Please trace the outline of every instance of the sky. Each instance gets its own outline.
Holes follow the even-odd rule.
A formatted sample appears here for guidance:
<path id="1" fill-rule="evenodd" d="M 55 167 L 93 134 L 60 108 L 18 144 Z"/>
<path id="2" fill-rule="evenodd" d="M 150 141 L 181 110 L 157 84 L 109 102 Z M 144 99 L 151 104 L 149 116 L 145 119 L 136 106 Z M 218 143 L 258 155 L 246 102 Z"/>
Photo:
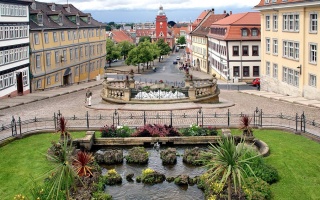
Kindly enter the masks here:
<path id="1" fill-rule="evenodd" d="M 82 11 L 91 13 L 94 18 L 99 21 L 104 22 L 153 22 L 157 14 L 160 5 L 162 5 L 169 21 L 194 21 L 196 18 L 202 11 L 214 8 L 216 13 L 222 13 L 225 9 L 227 12 L 232 11 L 233 13 L 242 12 L 253 11 L 252 8 L 259 3 L 260 0 L 247 0 L 243 1 L 235 0 L 228 0 L 226 1 L 218 0 L 150 0 L 37 0 L 43 2 L 53 2 L 59 4 L 66 4 L 67 2 L 73 5 Z"/>

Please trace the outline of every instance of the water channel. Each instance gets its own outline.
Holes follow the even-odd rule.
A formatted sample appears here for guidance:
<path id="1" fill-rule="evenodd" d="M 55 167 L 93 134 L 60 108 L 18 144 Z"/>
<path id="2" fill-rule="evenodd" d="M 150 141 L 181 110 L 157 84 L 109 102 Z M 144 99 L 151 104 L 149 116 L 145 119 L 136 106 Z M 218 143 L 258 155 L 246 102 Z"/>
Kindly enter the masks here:
<path id="1" fill-rule="evenodd" d="M 201 190 L 197 188 L 197 185 L 191 186 L 186 186 L 182 187 L 177 185 L 172 182 L 170 183 L 166 181 L 162 183 L 153 185 L 148 185 L 141 183 L 133 182 L 129 182 L 125 179 L 127 174 L 134 173 L 134 181 L 137 176 L 140 176 L 143 169 L 150 168 L 162 173 L 167 177 L 175 177 L 179 175 L 184 174 L 189 175 L 189 177 L 193 178 L 202 174 L 206 170 L 202 167 L 195 167 L 191 165 L 186 164 L 182 162 L 183 157 L 184 149 L 193 147 L 180 146 L 175 148 L 177 149 L 177 154 L 181 155 L 177 157 L 177 163 L 174 165 L 162 165 L 162 161 L 160 158 L 160 151 L 165 148 L 161 147 L 159 152 L 152 148 L 146 148 L 149 154 L 149 161 L 147 165 L 139 165 L 127 164 L 124 158 L 123 164 L 113 165 L 103 165 L 103 173 L 107 173 L 107 170 L 114 169 L 122 176 L 122 184 L 114 186 L 106 186 L 106 192 L 113 196 L 113 200 L 201 200 L 205 199 L 204 194 Z M 123 149 L 124 156 L 127 155 L 128 149 Z"/>

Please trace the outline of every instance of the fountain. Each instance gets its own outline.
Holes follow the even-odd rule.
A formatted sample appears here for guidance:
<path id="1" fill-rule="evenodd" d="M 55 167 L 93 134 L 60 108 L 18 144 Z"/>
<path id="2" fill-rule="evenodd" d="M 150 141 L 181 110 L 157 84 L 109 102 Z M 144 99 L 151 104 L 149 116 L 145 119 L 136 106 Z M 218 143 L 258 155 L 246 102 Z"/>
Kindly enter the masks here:
<path id="1" fill-rule="evenodd" d="M 220 91 L 217 85 L 217 79 L 215 74 L 212 75 L 212 78 L 208 79 L 196 79 L 192 77 L 189 73 L 189 71 L 185 71 L 185 82 L 184 87 L 175 87 L 165 83 L 161 80 L 151 85 L 147 85 L 148 83 L 139 83 L 134 80 L 134 73 L 132 69 L 128 75 L 127 75 L 125 80 L 108 80 L 106 76 L 103 84 L 103 88 L 101 92 L 101 97 L 105 102 L 121 104 L 129 103 L 134 104 L 147 104 L 176 103 L 184 103 L 188 102 L 209 103 L 218 103 Z"/>

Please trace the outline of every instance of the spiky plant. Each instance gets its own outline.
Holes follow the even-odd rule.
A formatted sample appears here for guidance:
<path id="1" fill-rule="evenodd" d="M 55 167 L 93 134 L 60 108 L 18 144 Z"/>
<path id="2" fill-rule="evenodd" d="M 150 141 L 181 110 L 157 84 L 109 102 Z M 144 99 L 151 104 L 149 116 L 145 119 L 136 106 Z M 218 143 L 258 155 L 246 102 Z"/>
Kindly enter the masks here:
<path id="1" fill-rule="evenodd" d="M 253 133 L 251 125 L 252 118 L 247 115 L 244 115 L 240 117 L 240 129 L 243 130 L 243 135 L 245 136 L 249 136 L 249 137 L 253 136 Z"/>
<path id="2" fill-rule="evenodd" d="M 73 165 L 76 172 L 80 177 L 85 176 L 93 176 L 92 171 L 93 167 L 92 166 L 94 159 L 94 158 L 91 153 L 83 152 L 84 151 L 79 151 L 76 158 L 73 159 Z"/>

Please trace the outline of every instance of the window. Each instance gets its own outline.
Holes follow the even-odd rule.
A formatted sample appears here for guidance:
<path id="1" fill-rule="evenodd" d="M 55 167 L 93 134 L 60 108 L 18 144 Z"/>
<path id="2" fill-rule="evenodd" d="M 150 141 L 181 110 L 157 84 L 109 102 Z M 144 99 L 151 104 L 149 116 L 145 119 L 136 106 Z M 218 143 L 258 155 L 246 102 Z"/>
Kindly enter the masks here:
<path id="1" fill-rule="evenodd" d="M 239 77 L 239 67 L 238 66 L 234 66 L 233 69 L 233 76 L 235 77 Z"/>
<path id="2" fill-rule="evenodd" d="M 41 59 L 40 55 L 36 55 L 36 68 L 38 68 L 38 70 L 41 66 Z"/>
<path id="3" fill-rule="evenodd" d="M 59 51 L 55 51 L 55 62 L 56 64 L 59 63 Z"/>
<path id="4" fill-rule="evenodd" d="M 277 39 L 273 39 L 273 54 L 276 55 L 278 54 L 278 40 Z"/>
<path id="5" fill-rule="evenodd" d="M 273 66 L 273 77 L 277 79 L 278 77 L 278 65 L 274 63 Z"/>
<path id="6" fill-rule="evenodd" d="M 85 56 L 88 56 L 88 46 L 85 46 Z"/>
<path id="7" fill-rule="evenodd" d="M 241 32 L 242 36 L 248 36 L 248 29 L 242 29 Z"/>
<path id="8" fill-rule="evenodd" d="M 266 53 L 270 53 L 270 38 L 266 38 Z"/>
<path id="9" fill-rule="evenodd" d="M 248 50 L 248 46 L 242 46 L 242 55 L 244 56 L 248 56 L 249 55 Z"/>
<path id="10" fill-rule="evenodd" d="M 55 76 L 55 82 L 58 82 L 59 80 L 59 76 L 58 72 Z"/>
<path id="11" fill-rule="evenodd" d="M 251 31 L 251 35 L 254 36 L 258 36 L 258 30 L 256 29 L 252 29 Z"/>
<path id="12" fill-rule="evenodd" d="M 299 31 L 299 14 L 283 14 L 283 31 Z"/>
<path id="13" fill-rule="evenodd" d="M 278 30 L 278 15 L 273 15 L 273 30 L 276 31 Z"/>
<path id="14" fill-rule="evenodd" d="M 42 88 L 42 80 L 40 79 L 41 80 L 37 80 L 37 87 L 38 89 Z"/>
<path id="15" fill-rule="evenodd" d="M 233 46 L 233 56 L 239 56 L 239 46 Z"/>
<path id="16" fill-rule="evenodd" d="M 75 58 L 78 59 L 79 57 L 79 49 L 77 48 L 75 48 Z"/>
<path id="17" fill-rule="evenodd" d="M 43 25 L 43 15 L 42 14 L 38 14 L 37 16 L 37 20 L 39 25 Z"/>
<path id="18" fill-rule="evenodd" d="M 49 38 L 48 33 L 44 33 L 44 37 L 46 45 L 48 42 L 49 44 Z"/>
<path id="19" fill-rule="evenodd" d="M 35 44 L 39 44 L 39 37 L 38 33 L 34 33 L 34 40 Z"/>
<path id="20" fill-rule="evenodd" d="M 266 75 L 270 76 L 270 62 L 266 62 Z"/>
<path id="21" fill-rule="evenodd" d="M 295 42 L 294 45 L 294 59 L 298 60 L 299 58 L 299 43 Z"/>
<path id="22" fill-rule="evenodd" d="M 257 46 L 252 46 L 252 56 L 259 56 L 259 47 Z"/>
<path id="23" fill-rule="evenodd" d="M 289 84 L 290 85 L 292 85 L 298 87 L 299 85 L 299 71 L 294 70 L 290 68 L 284 67 L 283 68 L 283 82 L 285 82 Z"/>
<path id="24" fill-rule="evenodd" d="M 22 74 L 23 86 L 27 86 L 28 84 L 28 73 L 27 75 L 28 70 L 26 70 L 22 72 Z"/>
<path id="25" fill-rule="evenodd" d="M 256 77 L 260 76 L 260 72 L 259 71 L 260 67 L 258 66 L 253 66 L 253 76 Z"/>
<path id="26" fill-rule="evenodd" d="M 3 75 L 0 75 L 0 90 L 4 88 Z"/>
<path id="27" fill-rule="evenodd" d="M 63 61 L 66 62 L 67 60 L 67 51 L 65 50 L 63 50 Z"/>
<path id="28" fill-rule="evenodd" d="M 51 83 L 51 77 L 49 75 L 47 78 L 47 85 L 50 85 Z"/>
<path id="29" fill-rule="evenodd" d="M 77 32 L 75 31 L 73 31 L 73 39 L 76 40 L 77 40 Z"/>
<path id="30" fill-rule="evenodd" d="M 51 64 L 51 53 L 46 53 L 46 66 L 50 66 Z"/>
<path id="31" fill-rule="evenodd" d="M 286 67 L 283 67 L 283 82 L 287 82 L 288 70 Z"/>
<path id="32" fill-rule="evenodd" d="M 65 37 L 64 32 L 63 30 L 61 33 L 61 40 L 64 41 L 65 41 Z"/>
<path id="33" fill-rule="evenodd" d="M 249 77 L 250 75 L 249 66 L 243 66 L 243 76 L 245 77 Z"/>
<path id="34" fill-rule="evenodd" d="M 287 58 L 292 59 L 298 60 L 299 58 L 299 44 L 298 42 L 290 41 L 283 41 L 283 57 Z"/>
<path id="35" fill-rule="evenodd" d="M 73 49 L 71 48 L 69 49 L 70 55 L 70 60 L 73 60 Z"/>
<path id="36" fill-rule="evenodd" d="M 316 75 L 312 74 L 309 74 L 309 86 L 316 87 L 317 85 Z"/>
<path id="37" fill-rule="evenodd" d="M 315 44 L 310 44 L 309 47 L 310 51 L 309 49 L 309 57 L 310 55 L 309 62 L 315 64 L 316 64 L 317 60 L 317 45 Z"/>
<path id="38" fill-rule="evenodd" d="M 86 30 L 83 30 L 83 34 L 84 38 L 87 38 L 87 34 Z"/>
<path id="39" fill-rule="evenodd" d="M 72 32 L 70 31 L 68 31 L 68 39 L 69 41 L 72 40 Z"/>
<path id="40" fill-rule="evenodd" d="M 270 16 L 268 15 L 266 15 L 266 22 L 265 27 L 266 25 L 266 30 L 270 30 Z"/>
<path id="41" fill-rule="evenodd" d="M 317 32 L 317 15 L 316 13 L 312 13 L 311 15 L 310 13 L 310 32 L 315 33 Z"/>
<path id="42" fill-rule="evenodd" d="M 80 57 L 83 57 L 83 47 L 80 47 Z"/>
<path id="43" fill-rule="evenodd" d="M 54 42 L 55 42 L 59 41 L 57 39 L 57 33 L 55 32 L 53 32 L 53 36 Z"/>

